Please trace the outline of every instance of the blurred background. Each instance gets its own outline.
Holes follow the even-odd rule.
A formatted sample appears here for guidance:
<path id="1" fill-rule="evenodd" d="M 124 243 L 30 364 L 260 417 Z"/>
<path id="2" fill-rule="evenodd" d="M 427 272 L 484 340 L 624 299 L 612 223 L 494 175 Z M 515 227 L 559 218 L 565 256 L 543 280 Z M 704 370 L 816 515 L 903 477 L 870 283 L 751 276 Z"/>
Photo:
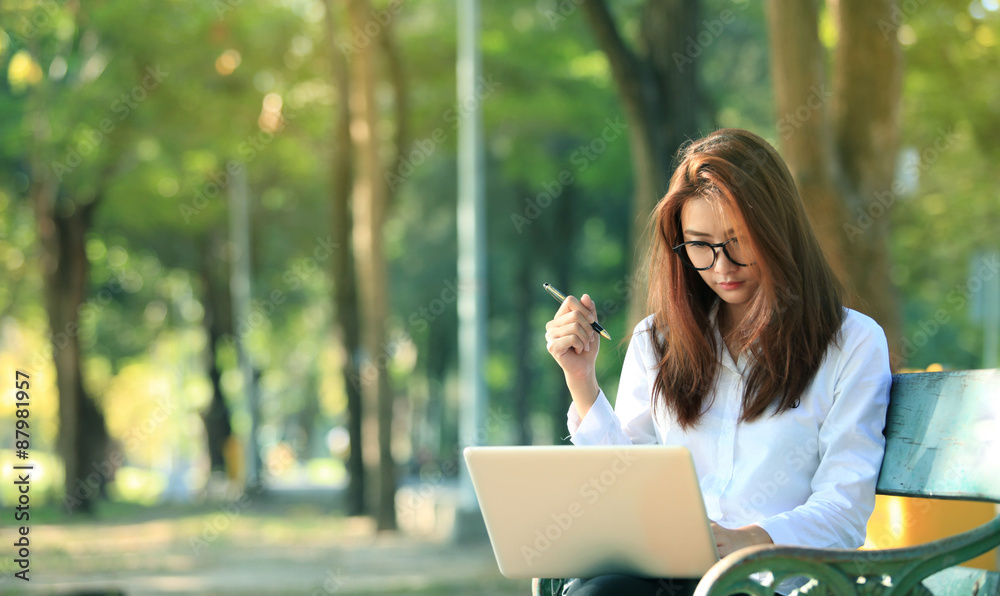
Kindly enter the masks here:
<path id="1" fill-rule="evenodd" d="M 544 324 L 557 309 L 541 282 L 596 299 L 602 323 L 617 341 L 643 313 L 645 228 L 652 205 L 664 193 L 677 147 L 718 127 L 744 127 L 765 136 L 788 159 L 827 255 L 850 290 L 850 305 L 876 319 L 887 332 L 895 370 L 996 368 L 1000 333 L 1000 51 L 1000 15 L 997 0 L 801 2 L 797 0 L 548 0 L 483 3 L 476 19 L 461 21 L 456 2 L 428 0 L 168 0 L 102 1 L 8 0 L 0 4 L 0 431 L 4 525 L 16 501 L 15 370 L 30 376 L 32 589 L 281 593 L 526 593 L 526 584 L 502 579 L 484 540 L 453 541 L 461 524 L 460 454 L 463 444 L 551 444 L 565 442 L 568 393 L 544 346 Z M 937 511 L 942 505 L 884 500 L 869 543 L 883 547 L 928 540 L 993 516 L 993 505 Z M 459 275 L 459 171 L 473 146 L 480 169 L 467 171 L 483 191 L 478 285 Z M 458 300 L 470 290 L 482 298 L 479 414 L 461 431 L 460 420 L 475 392 L 461 379 Z M 603 389 L 613 397 L 626 344 L 606 342 L 598 363 Z M 28 589 L 4 554 L 0 589 Z M 482 61 L 460 99 L 456 71 L 461 61 Z M 458 32 L 478 32 L 472 46 L 460 48 Z M 459 150 L 462 133 L 481 132 Z M 995 553 L 977 563 L 995 569 Z"/>

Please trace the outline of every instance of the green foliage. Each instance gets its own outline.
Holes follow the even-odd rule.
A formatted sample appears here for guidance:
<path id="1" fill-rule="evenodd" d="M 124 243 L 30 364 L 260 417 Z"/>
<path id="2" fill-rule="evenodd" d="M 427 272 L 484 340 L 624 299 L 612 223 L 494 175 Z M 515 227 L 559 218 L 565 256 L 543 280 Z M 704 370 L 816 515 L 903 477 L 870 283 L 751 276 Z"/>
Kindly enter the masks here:
<path id="1" fill-rule="evenodd" d="M 910 345 L 908 366 L 921 369 L 936 362 L 950 368 L 998 367 L 999 362 L 982 362 L 984 330 L 982 319 L 975 319 L 973 305 L 982 298 L 982 284 L 994 282 L 1000 274 L 986 254 L 1000 249 L 995 227 L 1000 218 L 1000 200 L 996 197 L 1000 176 L 994 164 L 1000 152 L 996 131 L 1000 129 L 1000 113 L 997 109 L 1000 62 L 996 44 L 1000 43 L 1000 17 L 995 6 L 988 11 L 983 4 L 955 1 L 924 5 L 902 16 L 901 22 L 885 29 L 887 34 L 896 34 L 903 45 L 907 71 L 904 81 L 902 130 L 907 159 L 900 167 L 903 178 L 912 184 L 904 192 L 891 195 L 895 202 L 892 219 L 893 280 L 905 305 L 905 339 Z"/>
<path id="2" fill-rule="evenodd" d="M 203 3 L 186 0 L 63 4 L 28 0 L 0 7 L 0 358 L 16 367 L 23 353 L 48 355 L 38 236 L 28 193 L 33 174 L 41 172 L 60 180 L 59 209 L 101 201 L 86 247 L 89 266 L 87 316 L 79 331 L 84 351 L 85 382 L 106 413 L 113 436 L 122 441 L 156 413 L 158 391 L 174 396 L 171 417 L 148 435 L 146 448 L 127 451 L 128 464 L 151 469 L 165 452 L 197 464 L 205 455 L 198 417 L 210 395 L 205 366 L 207 281 L 226 287 L 229 263 L 227 192 L 235 172 L 245 172 L 251 203 L 255 313 L 244 332 L 260 376 L 265 451 L 292 446 L 297 457 L 329 456 L 325 433 L 344 422 L 344 387 L 331 326 L 330 170 L 337 99 L 320 1 Z M 628 131 L 608 65 L 575 2 L 520 0 L 482 4 L 483 79 L 480 84 L 486 138 L 489 272 L 489 384 L 492 411 L 514 416 L 518 374 L 525 377 L 536 442 L 554 441 L 564 434 L 563 420 L 553 414 L 564 396 L 562 376 L 544 350 L 543 327 L 557 307 L 539 286 L 567 280 L 566 292 L 592 295 L 615 342 L 605 343 L 598 365 L 604 389 L 613 397 L 627 335 L 626 310 L 635 286 L 627 272 L 642 247 L 632 246 L 632 188 Z M 910 365 L 980 366 L 982 323 L 969 320 L 975 278 L 985 249 L 996 248 L 998 127 L 998 13 L 977 2 L 918 3 L 885 31 L 904 42 L 906 69 L 902 124 L 904 144 L 916 158 L 902 170 L 906 190 L 893 195 L 892 235 L 893 271 L 911 341 L 930 335 L 912 354 Z M 469 112 L 455 101 L 455 15 L 452 1 L 406 2 L 391 21 L 410 89 L 410 137 L 384 239 L 390 262 L 390 372 L 404 404 L 400 427 L 412 457 L 454 458 L 457 454 L 456 177 L 457 126 Z M 745 127 L 775 137 L 765 23 L 761 2 L 705 0 L 701 9 L 707 31 L 716 20 L 729 20 L 697 56 L 715 125 Z M 231 345 L 219 357 L 236 430 L 245 437 L 248 423 Z M 51 374 L 40 390 L 40 449 L 53 450 L 56 430 L 54 383 Z M 613 3 L 624 36 L 635 40 L 642 2 Z M 338 14 L 340 50 L 381 39 L 344 26 L 346 15 Z M 489 428 L 490 442 L 514 441 L 513 423 Z M 526 367 L 519 371 L 521 320 L 529 321 Z M 943 309 L 949 321 L 928 335 L 928 324 Z M 396 126 L 387 107 L 383 134 Z"/>

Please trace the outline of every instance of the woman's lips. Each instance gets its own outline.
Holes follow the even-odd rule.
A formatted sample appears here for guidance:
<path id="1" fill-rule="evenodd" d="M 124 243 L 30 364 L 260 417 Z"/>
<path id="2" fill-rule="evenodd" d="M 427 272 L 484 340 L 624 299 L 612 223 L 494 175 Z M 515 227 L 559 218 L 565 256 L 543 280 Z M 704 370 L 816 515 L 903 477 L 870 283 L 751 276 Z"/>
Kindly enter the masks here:
<path id="1" fill-rule="evenodd" d="M 744 282 L 719 282 L 719 287 L 725 290 L 734 290 L 740 287 Z"/>

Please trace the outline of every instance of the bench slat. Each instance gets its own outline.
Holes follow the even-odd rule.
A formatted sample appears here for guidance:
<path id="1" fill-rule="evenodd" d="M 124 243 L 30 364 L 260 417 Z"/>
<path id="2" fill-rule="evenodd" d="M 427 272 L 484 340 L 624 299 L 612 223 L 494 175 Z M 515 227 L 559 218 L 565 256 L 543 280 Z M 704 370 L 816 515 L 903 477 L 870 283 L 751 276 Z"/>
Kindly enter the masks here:
<path id="1" fill-rule="evenodd" d="M 1000 369 L 955 371 L 894 375 L 886 426 L 886 451 L 877 486 L 878 494 L 990 501 L 1000 503 Z"/>
<path id="2" fill-rule="evenodd" d="M 971 594 L 977 594 L 986 596 L 1000 594 L 1000 574 L 993 572 L 965 567 L 952 567 L 929 577 L 921 583 L 935 596 L 967 596 Z"/>

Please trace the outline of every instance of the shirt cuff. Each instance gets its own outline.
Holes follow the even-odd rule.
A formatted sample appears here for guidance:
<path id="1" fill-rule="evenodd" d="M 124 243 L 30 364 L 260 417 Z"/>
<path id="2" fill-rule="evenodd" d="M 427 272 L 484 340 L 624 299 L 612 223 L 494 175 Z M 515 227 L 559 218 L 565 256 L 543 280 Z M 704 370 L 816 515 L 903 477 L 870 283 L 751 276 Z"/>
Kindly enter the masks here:
<path id="1" fill-rule="evenodd" d="M 620 428 L 617 417 L 611 405 L 601 389 L 597 398 L 585 417 L 581 420 L 575 405 L 571 404 L 568 413 L 568 428 L 570 432 L 572 443 L 576 445 L 591 445 L 622 444 L 622 439 L 617 435 L 623 435 Z M 624 443 L 630 442 L 626 437 Z"/>
<path id="2" fill-rule="evenodd" d="M 795 531 L 795 523 L 791 520 L 787 519 L 786 512 L 753 523 L 759 526 L 765 530 L 771 538 L 775 545 L 798 546 L 805 546 Z"/>

